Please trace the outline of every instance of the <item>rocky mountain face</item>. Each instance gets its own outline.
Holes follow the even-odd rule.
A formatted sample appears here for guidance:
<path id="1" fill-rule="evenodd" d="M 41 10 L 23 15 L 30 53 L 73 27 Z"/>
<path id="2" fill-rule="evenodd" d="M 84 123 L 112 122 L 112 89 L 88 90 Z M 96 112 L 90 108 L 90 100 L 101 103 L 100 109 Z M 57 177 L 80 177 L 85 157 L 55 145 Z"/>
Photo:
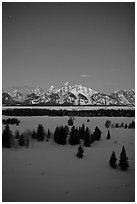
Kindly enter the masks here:
<path id="1" fill-rule="evenodd" d="M 132 88 L 132 90 L 119 90 L 112 93 L 108 95 L 109 94 L 100 93 L 90 88 L 88 88 L 82 85 L 71 85 L 67 82 L 59 89 L 57 89 L 53 86 L 50 87 L 48 92 L 46 93 L 40 88 L 39 87 L 33 90 L 29 93 L 27 94 L 23 94 L 16 90 L 10 93 L 3 92 L 2 95 L 2 101 L 3 105 L 36 105 L 34 104 L 41 105 L 105 105 L 130 106 L 134 106 L 135 104 L 135 92 Z"/>

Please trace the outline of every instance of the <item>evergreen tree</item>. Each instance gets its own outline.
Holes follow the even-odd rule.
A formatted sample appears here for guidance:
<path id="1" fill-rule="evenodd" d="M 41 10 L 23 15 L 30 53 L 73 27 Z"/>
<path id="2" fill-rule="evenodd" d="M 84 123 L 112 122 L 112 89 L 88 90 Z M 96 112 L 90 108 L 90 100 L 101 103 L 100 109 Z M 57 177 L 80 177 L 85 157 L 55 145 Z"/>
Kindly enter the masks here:
<path id="1" fill-rule="evenodd" d="M 76 144 L 80 144 L 80 133 L 78 128 L 75 129 L 76 140 Z"/>
<path id="2" fill-rule="evenodd" d="M 50 129 L 48 129 L 48 132 L 46 136 L 46 140 L 48 141 L 50 139 L 51 135 Z"/>
<path id="3" fill-rule="evenodd" d="M 31 135 L 32 139 L 37 139 L 37 134 L 35 130 L 34 130 Z"/>
<path id="4" fill-rule="evenodd" d="M 12 131 L 10 129 L 8 123 L 5 127 L 4 131 L 3 129 L 2 138 L 2 146 L 5 147 L 10 148 L 12 144 L 12 140 L 13 136 Z"/>
<path id="5" fill-rule="evenodd" d="M 58 143 L 63 145 L 66 144 L 67 131 L 66 130 L 62 125 L 59 129 L 59 139 Z"/>
<path id="6" fill-rule="evenodd" d="M 84 123 L 80 129 L 80 138 L 83 139 L 85 138 L 85 126 Z"/>
<path id="7" fill-rule="evenodd" d="M 75 145 L 76 144 L 75 141 L 75 128 L 74 125 L 71 129 L 70 135 L 69 142 L 71 145 Z"/>
<path id="8" fill-rule="evenodd" d="M 21 146 L 25 146 L 25 138 L 23 134 L 22 133 L 19 139 L 19 145 Z"/>
<path id="9" fill-rule="evenodd" d="M 125 127 L 125 129 L 128 127 L 126 123 L 124 127 Z"/>
<path id="10" fill-rule="evenodd" d="M 123 121 L 121 124 L 121 127 L 125 126 L 124 125 Z"/>
<path id="11" fill-rule="evenodd" d="M 120 158 L 119 165 L 121 169 L 125 171 L 126 170 L 128 169 L 129 165 L 128 158 L 126 152 L 125 147 L 123 146 L 120 156 Z"/>
<path id="12" fill-rule="evenodd" d="M 89 147 L 90 145 L 90 141 L 91 143 L 90 138 L 90 131 L 88 127 L 87 127 L 85 132 L 84 145 L 84 146 Z"/>
<path id="13" fill-rule="evenodd" d="M 117 162 L 116 164 L 117 159 L 114 151 L 113 151 L 109 161 L 109 163 L 112 168 L 116 168 L 117 166 Z"/>
<path id="14" fill-rule="evenodd" d="M 68 136 L 69 133 L 69 128 L 66 124 L 65 127 L 64 127 L 67 133 Z"/>
<path id="15" fill-rule="evenodd" d="M 111 138 L 109 129 L 107 135 L 107 139 L 110 139 Z"/>
<path id="16" fill-rule="evenodd" d="M 82 147 L 81 148 L 81 144 L 78 148 L 78 151 L 76 155 L 77 157 L 82 158 L 84 155 L 84 151 Z"/>
<path id="17" fill-rule="evenodd" d="M 57 144 L 58 143 L 59 131 L 59 127 L 57 126 L 54 132 L 54 140 Z"/>
<path id="18" fill-rule="evenodd" d="M 15 133 L 15 138 L 18 139 L 19 139 L 20 135 L 19 131 L 17 130 Z"/>
<path id="19" fill-rule="evenodd" d="M 102 132 L 101 131 L 98 127 L 97 125 L 93 134 L 94 136 L 95 141 L 96 140 L 100 140 Z"/>
<path id="20" fill-rule="evenodd" d="M 111 126 L 111 121 L 109 120 L 107 120 L 105 124 L 105 127 L 108 128 Z"/>
<path id="21" fill-rule="evenodd" d="M 78 129 L 75 129 L 74 125 L 71 129 L 70 135 L 69 142 L 71 145 L 75 145 L 80 143 L 80 140 L 79 133 Z"/>
<path id="22" fill-rule="evenodd" d="M 67 134 L 68 136 L 66 128 L 62 126 L 59 127 L 57 126 L 54 133 L 54 141 L 59 144 L 63 144 L 62 145 L 66 144 Z"/>
<path id="23" fill-rule="evenodd" d="M 44 140 L 45 132 L 44 134 L 44 129 L 42 125 L 43 124 L 39 124 L 38 128 L 37 129 L 37 137 L 38 141 L 43 141 Z"/>

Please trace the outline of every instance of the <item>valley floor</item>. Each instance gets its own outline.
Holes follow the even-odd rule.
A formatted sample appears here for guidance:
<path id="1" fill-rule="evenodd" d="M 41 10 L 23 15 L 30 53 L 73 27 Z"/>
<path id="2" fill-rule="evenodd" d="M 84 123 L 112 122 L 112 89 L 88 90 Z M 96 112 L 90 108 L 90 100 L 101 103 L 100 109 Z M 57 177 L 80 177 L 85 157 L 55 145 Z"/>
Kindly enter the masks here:
<path id="1" fill-rule="evenodd" d="M 78 146 L 70 146 L 69 144 L 62 146 L 54 143 L 52 139 L 48 142 L 32 142 L 28 149 L 24 148 L 15 150 L 16 149 L 9 149 L 3 148 L 2 153 L 2 161 L 3 165 L 2 170 L 3 175 L 2 178 L 2 200 L 5 201 L 15 202 L 28 201 L 59 202 L 63 201 L 76 202 L 100 202 L 105 201 L 114 202 L 130 202 L 135 200 L 135 185 L 134 142 L 134 130 L 115 130 L 115 135 L 113 131 L 110 140 L 106 140 L 105 134 L 100 142 L 96 142 L 89 147 L 84 147 L 84 157 L 80 159 L 76 157 L 77 150 Z M 124 172 L 119 169 L 112 169 L 109 165 L 109 159 L 112 152 L 114 150 L 119 162 L 119 156 L 123 145 L 124 145 L 129 159 L 129 167 L 128 171 Z M 122 135 L 118 133 L 123 132 Z"/>

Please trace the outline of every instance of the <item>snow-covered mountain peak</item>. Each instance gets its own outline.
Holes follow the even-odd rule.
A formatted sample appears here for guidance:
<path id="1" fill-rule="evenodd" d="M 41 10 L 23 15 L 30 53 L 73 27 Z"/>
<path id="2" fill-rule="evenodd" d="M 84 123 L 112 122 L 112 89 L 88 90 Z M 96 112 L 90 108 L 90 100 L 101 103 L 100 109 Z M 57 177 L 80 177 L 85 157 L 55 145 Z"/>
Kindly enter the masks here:
<path id="1" fill-rule="evenodd" d="M 63 104 L 65 103 L 75 105 L 87 105 L 85 104 L 92 105 L 129 105 L 134 106 L 135 104 L 135 93 L 134 89 L 128 90 L 119 90 L 115 91 L 110 94 L 108 94 L 100 93 L 96 91 L 81 84 L 77 85 L 71 85 L 67 82 L 63 85 L 58 89 L 57 89 L 52 85 L 49 89 L 49 91 L 45 94 L 43 90 L 39 87 L 34 88 L 30 93 L 24 94 L 26 93 L 21 93 L 17 90 L 15 90 L 10 93 L 3 92 L 2 95 L 3 104 L 12 104 L 16 103 L 25 104 L 44 104 L 49 103 Z M 9 103 L 8 101 L 9 98 Z"/>
<path id="2" fill-rule="evenodd" d="M 43 90 L 39 87 L 37 87 L 33 90 L 32 91 L 30 94 L 34 93 L 35 95 L 40 96 L 44 94 Z"/>

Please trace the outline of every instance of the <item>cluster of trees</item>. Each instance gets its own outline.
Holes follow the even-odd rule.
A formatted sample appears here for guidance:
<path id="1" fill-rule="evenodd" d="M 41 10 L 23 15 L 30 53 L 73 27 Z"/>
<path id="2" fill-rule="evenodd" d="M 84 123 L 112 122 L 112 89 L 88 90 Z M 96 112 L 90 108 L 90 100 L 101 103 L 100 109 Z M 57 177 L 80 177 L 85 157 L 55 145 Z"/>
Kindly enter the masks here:
<path id="1" fill-rule="evenodd" d="M 40 109 L 32 108 L 34 109 L 25 108 L 19 109 L 20 108 L 16 109 L 8 109 L 2 110 L 2 114 L 8 116 L 41 116 L 45 115 L 52 116 L 71 116 L 86 117 L 101 117 L 105 116 L 110 117 L 134 117 L 135 115 L 135 110 L 130 109 L 132 110 L 119 109 L 115 110 L 116 109 L 106 109 L 88 110 L 56 110 L 44 109 Z"/>
<path id="2" fill-rule="evenodd" d="M 6 124 L 4 131 L 3 129 L 2 138 L 2 146 L 5 147 L 10 148 L 15 146 L 15 144 L 20 146 L 24 146 L 29 147 L 29 146 L 31 139 L 36 139 L 38 141 L 44 141 L 46 137 L 47 142 L 48 141 L 52 134 L 50 130 L 48 128 L 48 132 L 45 131 L 41 123 L 38 127 L 36 132 L 35 130 L 32 131 L 28 131 L 30 130 L 25 131 L 22 133 L 21 133 L 18 131 L 17 131 L 13 134 L 14 133 L 10 130 L 9 125 L 10 124 Z"/>
<path id="3" fill-rule="evenodd" d="M 67 138 L 69 129 L 68 126 L 62 127 L 64 126 L 57 127 L 59 126 L 57 126 L 54 133 L 54 141 L 59 144 L 62 144 L 63 145 L 67 143 Z"/>
<path id="4" fill-rule="evenodd" d="M 123 128 L 134 129 L 135 127 L 135 121 L 132 121 L 132 122 L 128 124 L 124 124 L 123 122 L 121 123 L 111 123 L 110 119 L 109 121 L 108 119 L 105 124 L 105 127 L 108 128 L 110 127 L 115 128 Z"/>
<path id="5" fill-rule="evenodd" d="M 55 129 L 53 136 L 54 141 L 59 144 L 64 145 L 67 143 L 68 143 L 71 145 L 76 145 L 81 143 L 81 139 L 83 142 L 84 146 L 89 147 L 94 141 L 102 139 L 101 138 L 102 131 L 99 129 L 97 125 L 93 133 L 91 133 L 88 127 L 85 127 L 84 123 L 81 127 L 77 128 L 74 126 L 73 126 L 70 131 L 69 128 L 66 124 L 66 126 L 57 126 Z M 38 141 L 42 141 L 46 140 L 47 141 L 51 138 L 52 134 L 50 130 L 48 128 L 48 131 L 46 132 L 42 124 L 39 124 L 36 131 L 35 130 L 31 131 L 28 130 L 22 133 L 21 133 L 18 131 L 17 131 L 13 134 L 9 127 L 9 125 L 7 124 L 4 129 L 2 135 L 2 141 L 3 147 L 13 147 L 16 140 L 16 146 L 18 142 L 19 147 L 20 146 L 26 146 L 28 147 L 31 140 L 32 139 L 34 139 Z"/>
<path id="6" fill-rule="evenodd" d="M 80 144 L 81 140 L 85 141 L 84 142 L 84 146 L 88 147 L 96 140 L 100 140 L 102 132 L 101 131 L 98 127 L 97 125 L 93 133 L 94 134 L 92 134 L 87 126 L 86 129 L 84 124 L 83 123 L 82 127 L 76 128 L 74 125 L 71 129 L 71 131 L 70 132 L 68 126 L 61 126 L 59 127 L 57 126 L 54 133 L 54 141 L 59 144 L 63 144 L 63 145 L 67 143 L 67 141 L 68 141 L 70 145 L 75 145 Z"/>
<path id="7" fill-rule="evenodd" d="M 2 122 L 4 125 L 7 124 L 14 124 L 19 125 L 20 122 L 21 121 L 15 118 L 9 118 L 7 119 L 3 119 Z"/>
<path id="8" fill-rule="evenodd" d="M 123 145 L 122 150 L 120 154 L 120 159 L 118 164 L 117 165 L 117 160 L 115 152 L 113 151 L 109 161 L 110 166 L 113 168 L 117 168 L 118 166 L 122 169 L 120 170 L 126 171 L 128 169 L 129 165 L 129 163 L 125 148 Z"/>

